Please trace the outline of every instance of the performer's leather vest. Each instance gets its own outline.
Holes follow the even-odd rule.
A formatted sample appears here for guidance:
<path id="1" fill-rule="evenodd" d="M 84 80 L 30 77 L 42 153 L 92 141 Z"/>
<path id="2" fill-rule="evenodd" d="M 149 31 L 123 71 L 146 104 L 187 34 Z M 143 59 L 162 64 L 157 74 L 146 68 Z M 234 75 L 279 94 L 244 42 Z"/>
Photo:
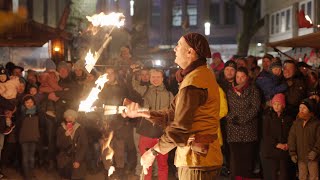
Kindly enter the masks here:
<path id="1" fill-rule="evenodd" d="M 216 137 L 218 132 L 218 128 L 220 125 L 219 121 L 220 99 L 218 85 L 215 78 L 214 74 L 205 66 L 200 66 L 188 74 L 181 83 L 179 88 L 180 90 L 188 86 L 194 86 L 200 88 L 207 89 L 208 93 L 208 97 L 206 103 L 203 105 L 198 107 L 194 114 L 193 122 L 191 130 L 192 134 L 189 139 L 188 145 L 184 147 L 177 147 L 175 161 L 175 165 L 178 167 L 206 167 L 221 166 L 223 161 L 222 155 L 219 142 Z M 191 147 L 195 140 L 200 147 L 203 145 L 208 147 L 206 154 L 202 154 L 195 151 Z M 176 107 L 180 103 L 184 103 L 178 98 L 182 98 L 178 93 L 176 101 Z M 209 141 L 210 143 L 206 142 L 208 136 L 211 141 L 213 137 L 213 142 Z M 204 138 L 194 139 L 194 137 L 206 137 Z M 177 113 L 176 116 L 180 116 Z"/>

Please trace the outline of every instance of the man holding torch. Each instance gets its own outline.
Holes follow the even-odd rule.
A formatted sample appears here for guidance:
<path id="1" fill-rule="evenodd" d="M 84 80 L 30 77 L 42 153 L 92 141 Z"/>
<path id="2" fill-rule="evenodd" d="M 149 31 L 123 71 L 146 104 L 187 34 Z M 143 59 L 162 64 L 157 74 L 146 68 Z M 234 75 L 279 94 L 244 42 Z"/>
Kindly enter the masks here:
<path id="1" fill-rule="evenodd" d="M 179 65 L 181 69 L 177 72 L 176 77 L 180 84 L 179 91 L 172 103 L 169 109 L 154 111 L 141 111 L 139 105 L 136 103 L 125 100 L 126 110 L 121 114 L 125 117 L 135 118 L 136 117 L 143 117 L 155 124 L 161 125 L 165 131 L 156 145 L 144 153 L 141 158 L 141 162 L 145 174 L 147 173 L 147 169 L 151 166 L 155 158 L 159 153 L 165 154 L 177 147 L 175 160 L 175 164 L 178 169 L 178 173 L 179 179 L 190 179 L 194 180 L 199 179 L 216 179 L 219 173 L 222 163 L 222 155 L 217 137 L 219 122 L 219 108 L 220 103 L 218 86 L 214 74 L 207 68 L 206 59 L 211 57 L 210 49 L 206 38 L 200 34 L 196 33 L 190 33 L 181 37 L 177 45 L 174 49 L 176 56 L 175 63 Z"/>

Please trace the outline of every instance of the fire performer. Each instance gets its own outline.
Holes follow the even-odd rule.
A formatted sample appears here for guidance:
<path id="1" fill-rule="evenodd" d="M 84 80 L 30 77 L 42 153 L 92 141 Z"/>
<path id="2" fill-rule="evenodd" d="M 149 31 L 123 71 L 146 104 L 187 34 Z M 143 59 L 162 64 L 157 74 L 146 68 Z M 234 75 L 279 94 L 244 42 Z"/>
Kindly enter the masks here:
<path id="1" fill-rule="evenodd" d="M 219 106 L 220 102 L 218 86 L 214 74 L 207 68 L 206 59 L 211 57 L 210 49 L 206 38 L 200 34 L 196 33 L 190 33 L 181 37 L 177 45 L 174 49 L 176 56 L 175 62 L 182 68 L 177 72 L 176 77 L 180 84 L 179 91 L 172 103 L 170 108 L 165 110 L 151 111 L 140 111 L 137 103 L 125 101 L 126 109 L 122 114 L 125 117 L 135 118 L 136 117 L 144 117 L 153 123 L 161 125 L 165 128 L 165 132 L 159 140 L 157 144 L 144 153 L 141 158 L 141 162 L 145 174 L 147 173 L 147 169 L 151 166 L 155 158 L 159 154 L 166 154 L 177 146 L 175 161 L 175 166 L 178 167 L 178 173 L 179 179 L 190 179 L 194 180 L 199 179 L 216 179 L 219 173 L 222 163 L 222 155 L 217 137 L 219 122 Z"/>

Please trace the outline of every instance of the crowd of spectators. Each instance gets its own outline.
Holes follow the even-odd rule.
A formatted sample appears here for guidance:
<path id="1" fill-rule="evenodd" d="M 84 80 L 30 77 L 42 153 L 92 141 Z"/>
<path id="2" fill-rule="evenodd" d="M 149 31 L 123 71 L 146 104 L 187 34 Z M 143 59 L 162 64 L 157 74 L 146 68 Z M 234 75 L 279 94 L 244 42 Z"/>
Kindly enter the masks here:
<path id="1" fill-rule="evenodd" d="M 141 155 L 156 143 L 163 133 L 162 126 L 153 124 L 142 118 L 132 119 L 124 118 L 119 114 L 105 115 L 101 108 L 89 113 L 77 112 L 80 101 L 86 98 L 100 75 L 107 73 L 108 80 L 94 105 L 99 108 L 105 105 L 121 106 L 126 97 L 151 110 L 157 110 L 169 107 L 179 87 L 175 75 L 176 69 L 167 70 L 148 68 L 132 57 L 128 48 L 123 46 L 125 56 L 118 65 L 93 70 L 89 73 L 86 71 L 84 61 L 79 60 L 73 63 L 61 61 L 56 64 L 50 59 L 46 60 L 44 73 L 28 69 L 23 77 L 24 69 L 10 62 L 0 68 L 0 138 L 1 166 L 15 168 L 27 179 L 32 179 L 34 175 L 33 171 L 36 166 L 44 166 L 50 171 L 57 171 L 62 179 L 83 179 L 87 173 L 95 173 L 103 170 L 106 178 L 124 178 L 128 176 L 138 177 L 143 172 L 139 164 Z M 297 163 L 299 179 L 305 179 L 308 175 L 313 178 L 318 178 L 318 160 L 320 156 L 320 137 L 319 102 L 320 90 L 318 69 L 313 69 L 305 63 L 292 60 L 282 60 L 267 54 L 262 58 L 262 69 L 258 66 L 256 57 L 252 56 L 235 58 L 224 63 L 219 53 L 213 53 L 211 67 L 221 88 L 220 96 L 227 105 L 222 106 L 226 115 L 221 115 L 220 126 L 221 132 L 220 139 L 224 157 L 224 164 L 221 174 L 235 179 L 261 177 L 268 180 L 296 178 L 296 169 L 294 163 Z M 149 179 L 156 175 L 162 180 L 168 179 L 168 171 L 175 173 L 172 154 L 158 155 L 155 163 L 144 178 Z M 107 177 L 112 165 L 115 169 L 111 177 Z M 110 155 L 114 156 L 110 159 L 106 159 Z"/>

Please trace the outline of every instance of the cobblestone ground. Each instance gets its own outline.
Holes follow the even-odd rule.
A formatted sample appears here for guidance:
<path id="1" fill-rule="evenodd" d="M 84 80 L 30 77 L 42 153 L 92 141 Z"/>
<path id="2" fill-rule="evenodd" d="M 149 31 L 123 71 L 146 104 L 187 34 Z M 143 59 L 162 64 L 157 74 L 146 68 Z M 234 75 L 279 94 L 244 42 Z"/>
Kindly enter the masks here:
<path id="1" fill-rule="evenodd" d="M 60 180 L 59 176 L 58 175 L 56 172 L 49 172 L 43 168 L 36 168 L 34 172 L 35 178 L 31 179 L 34 180 Z M 0 179 L 3 180 L 24 180 L 20 173 L 15 170 L 15 169 L 6 168 L 2 170 L 4 171 L 2 172 L 8 177 L 5 179 Z M 104 180 L 104 177 L 102 172 L 99 172 L 95 174 L 88 174 L 85 179 L 86 180 Z M 130 175 L 127 177 L 122 179 L 116 178 L 111 178 L 109 179 L 120 180 L 139 180 L 141 179 L 137 176 L 134 176 Z M 176 180 L 176 179 L 173 175 L 169 175 L 169 180 Z M 226 180 L 229 178 L 224 177 L 220 177 L 219 180 Z M 157 180 L 156 176 L 154 179 Z"/>

